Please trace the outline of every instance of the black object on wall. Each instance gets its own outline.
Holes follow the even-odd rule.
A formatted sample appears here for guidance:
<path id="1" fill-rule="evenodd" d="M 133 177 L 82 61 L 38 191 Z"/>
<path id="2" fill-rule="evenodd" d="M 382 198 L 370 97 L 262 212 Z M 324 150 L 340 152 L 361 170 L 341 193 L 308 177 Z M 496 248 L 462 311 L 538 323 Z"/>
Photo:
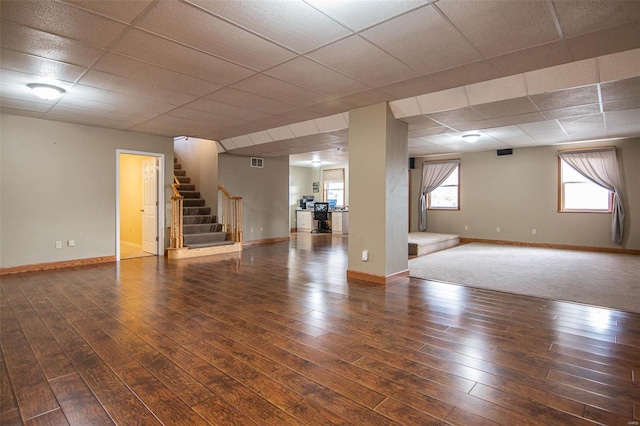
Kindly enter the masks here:
<path id="1" fill-rule="evenodd" d="M 415 158 L 411 157 L 409 159 L 409 169 L 415 169 Z"/>
<path id="2" fill-rule="evenodd" d="M 497 155 L 499 156 L 508 155 L 512 155 L 513 153 L 513 149 L 511 148 L 507 149 L 501 149 L 497 150 Z"/>

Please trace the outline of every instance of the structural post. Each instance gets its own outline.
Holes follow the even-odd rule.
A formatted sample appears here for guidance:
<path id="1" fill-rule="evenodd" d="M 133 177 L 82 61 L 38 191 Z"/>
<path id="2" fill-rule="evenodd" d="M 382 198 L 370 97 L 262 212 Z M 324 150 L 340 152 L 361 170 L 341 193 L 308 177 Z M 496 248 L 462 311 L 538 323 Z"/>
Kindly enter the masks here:
<path id="1" fill-rule="evenodd" d="M 382 283 L 386 283 L 408 276 L 408 124 L 395 119 L 386 102 L 349 111 L 349 211 L 350 221 L 347 278 Z"/>

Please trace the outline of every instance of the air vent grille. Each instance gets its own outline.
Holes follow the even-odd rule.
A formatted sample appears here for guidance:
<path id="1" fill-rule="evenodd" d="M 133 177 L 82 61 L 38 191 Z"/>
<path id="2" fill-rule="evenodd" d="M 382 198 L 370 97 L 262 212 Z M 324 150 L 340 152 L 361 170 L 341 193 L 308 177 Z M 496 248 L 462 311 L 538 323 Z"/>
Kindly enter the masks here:
<path id="1" fill-rule="evenodd" d="M 263 158 L 253 157 L 251 157 L 251 161 L 250 166 L 254 168 L 263 168 L 264 160 Z"/>

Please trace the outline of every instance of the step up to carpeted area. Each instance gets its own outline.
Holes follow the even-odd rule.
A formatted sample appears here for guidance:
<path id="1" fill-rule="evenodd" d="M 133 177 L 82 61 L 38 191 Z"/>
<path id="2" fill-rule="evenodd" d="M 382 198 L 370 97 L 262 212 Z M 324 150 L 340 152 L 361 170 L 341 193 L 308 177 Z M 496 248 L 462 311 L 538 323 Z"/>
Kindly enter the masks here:
<path id="1" fill-rule="evenodd" d="M 211 207 L 206 206 L 206 199 L 200 198 L 201 194 L 197 190 L 195 184 L 191 184 L 190 178 L 186 176 L 186 171 L 182 169 L 182 165 L 176 160 L 174 162 L 174 173 L 181 184 L 178 188 L 179 193 L 183 196 L 183 240 L 184 246 L 190 249 L 201 249 L 211 247 L 233 245 L 235 242 L 227 240 L 227 233 L 223 231 L 222 224 L 216 222 L 216 216 L 211 214 Z"/>
<path id="2" fill-rule="evenodd" d="M 459 235 L 451 234 L 442 234 L 426 232 L 413 232 L 408 234 L 408 254 L 411 256 L 420 256 L 454 247 L 459 245 Z"/>

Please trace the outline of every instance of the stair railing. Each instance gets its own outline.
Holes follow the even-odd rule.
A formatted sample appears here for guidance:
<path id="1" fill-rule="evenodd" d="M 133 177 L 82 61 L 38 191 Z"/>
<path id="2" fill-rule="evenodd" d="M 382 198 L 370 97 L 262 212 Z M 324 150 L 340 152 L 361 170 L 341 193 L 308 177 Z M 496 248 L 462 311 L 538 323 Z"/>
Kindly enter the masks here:
<path id="1" fill-rule="evenodd" d="M 227 233 L 229 240 L 236 242 L 243 242 L 242 227 L 242 197 L 232 196 L 222 184 L 217 185 L 220 193 L 221 191 L 224 197 L 219 197 L 222 201 L 221 217 L 220 222 L 222 225 L 223 231 Z"/>
<path id="2" fill-rule="evenodd" d="M 183 203 L 184 197 L 179 193 L 178 188 L 182 185 L 174 174 L 174 182 L 171 186 L 172 190 L 171 201 L 171 216 L 170 239 L 170 248 L 183 248 L 184 244 L 183 233 Z"/>

